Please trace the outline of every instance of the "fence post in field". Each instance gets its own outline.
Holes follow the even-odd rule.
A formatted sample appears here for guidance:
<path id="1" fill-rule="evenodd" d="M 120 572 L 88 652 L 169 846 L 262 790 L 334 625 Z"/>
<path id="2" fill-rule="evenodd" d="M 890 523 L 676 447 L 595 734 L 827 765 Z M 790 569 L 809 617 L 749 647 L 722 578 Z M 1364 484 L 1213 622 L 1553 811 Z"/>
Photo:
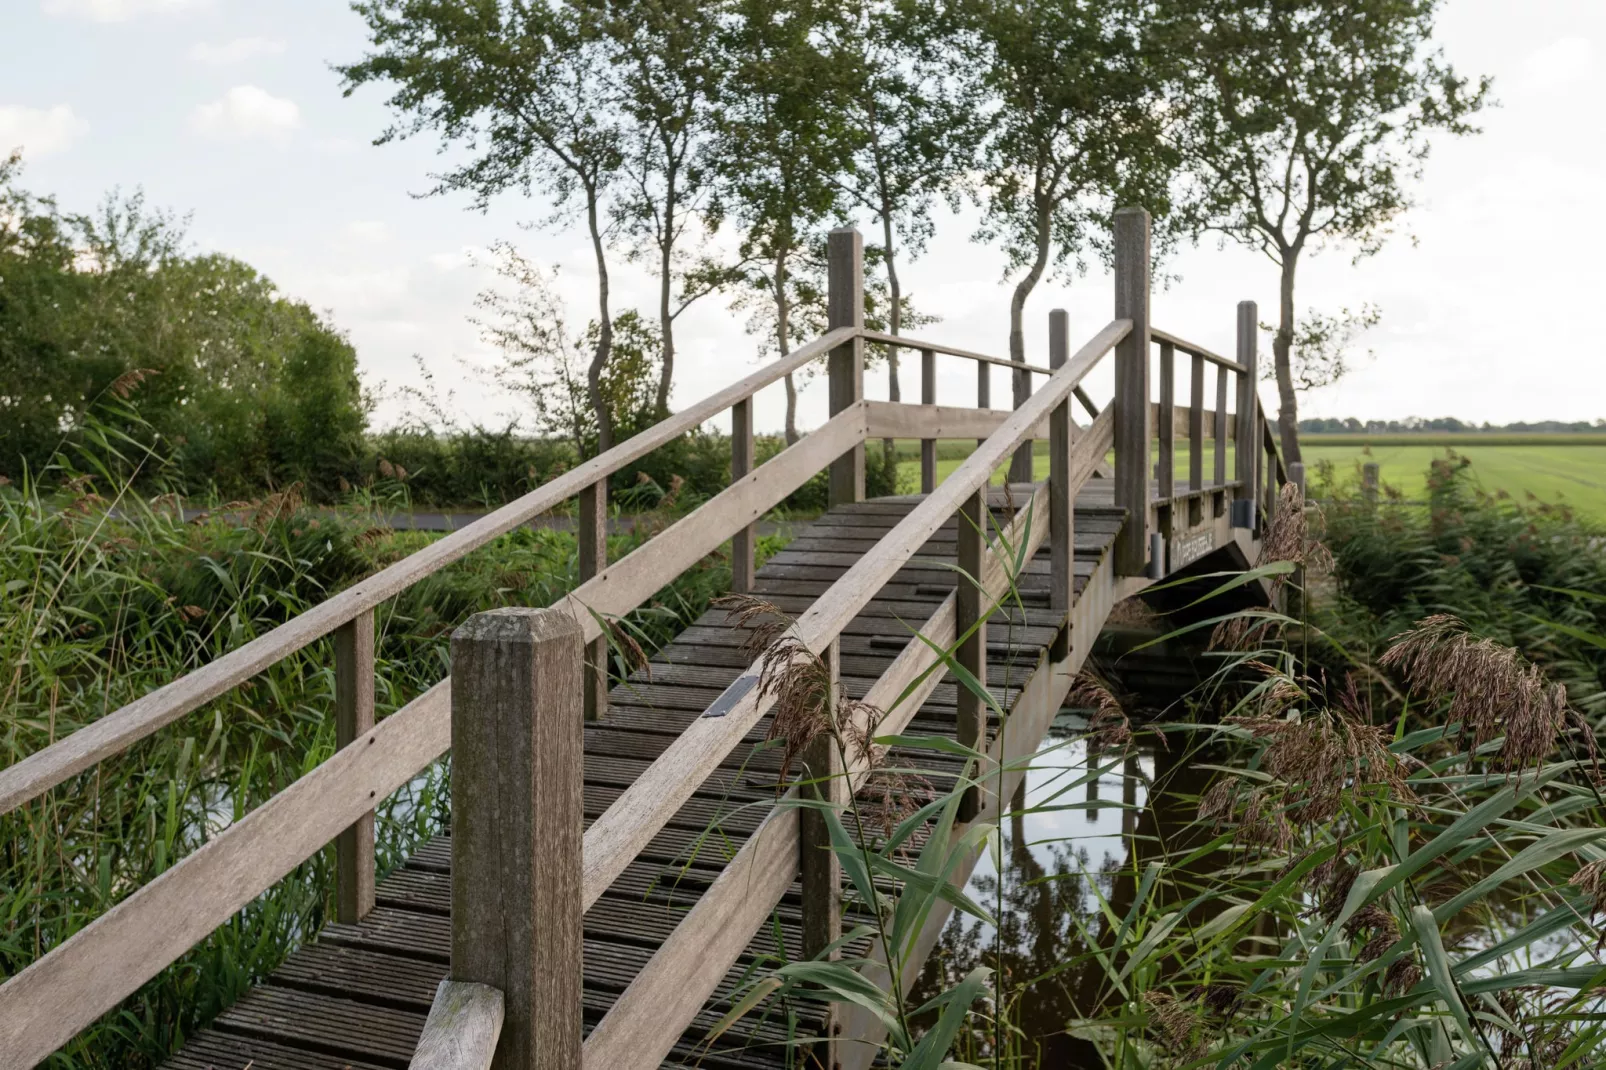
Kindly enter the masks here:
<path id="1" fill-rule="evenodd" d="M 1114 215 L 1114 248 L 1115 318 L 1132 320 L 1132 331 L 1116 345 L 1114 356 L 1115 389 L 1114 444 L 1115 455 L 1114 504 L 1127 510 L 1125 523 L 1114 545 L 1116 574 L 1126 576 L 1143 574 L 1147 567 L 1150 500 L 1149 358 L 1150 344 L 1149 300 L 1150 292 L 1150 222 L 1148 213 L 1140 208 L 1121 208 Z"/>
<path id="2" fill-rule="evenodd" d="M 452 841 L 451 979 L 487 985 L 504 993 L 505 1017 L 493 1067 L 497 1070 L 579 1070 L 582 1026 L 583 632 L 568 610 L 512 608 L 476 614 L 458 628 L 451 639 Z"/>
<path id="3" fill-rule="evenodd" d="M 1305 571 L 1303 564 L 1299 564 L 1290 576 L 1290 583 L 1287 588 L 1286 611 L 1289 616 L 1298 617 L 1302 615 L 1304 603 Z M 1305 508 L 1306 480 L 1305 465 L 1301 462 L 1290 462 L 1287 466 L 1288 481 L 1298 489 L 1298 499 L 1296 509 L 1303 512 Z"/>
<path id="4" fill-rule="evenodd" d="M 1379 464 L 1375 462 L 1365 462 L 1362 467 L 1362 496 L 1365 503 L 1374 504 L 1378 501 L 1379 483 Z"/>
<path id="5" fill-rule="evenodd" d="M 608 480 L 603 478 L 582 490 L 578 499 L 578 519 L 577 530 L 579 581 L 583 584 L 607 567 Z M 599 721 L 607 717 L 609 644 L 606 631 L 587 646 L 585 657 L 584 714 L 586 720 Z"/>
<path id="6" fill-rule="evenodd" d="M 801 888 L 801 959 L 810 961 L 820 956 L 842 936 L 842 865 L 831 844 L 829 827 L 821 811 L 807 807 L 799 810 L 799 864 Z M 845 809 L 848 802 L 848 782 L 838 741 L 830 732 L 819 732 L 803 751 L 800 772 L 802 796 Z M 834 1009 L 828 1009 L 824 1029 L 825 1041 L 809 1050 L 809 1063 L 831 1068 L 837 1064 L 839 1021 Z M 840 677 L 840 640 L 832 640 L 824 654 L 830 680 L 829 699 L 834 724 Z M 831 950 L 829 958 L 840 959 L 840 950 Z"/>
<path id="7" fill-rule="evenodd" d="M 922 405 L 931 406 L 936 405 L 936 356 L 933 350 L 921 350 L 922 395 L 921 400 Z M 936 446 L 936 439 L 922 439 L 921 444 L 921 493 L 928 494 L 935 490 Z"/>
<path id="8" fill-rule="evenodd" d="M 1233 497 L 1238 501 L 1248 500 L 1247 513 L 1247 522 L 1243 522 L 1242 514 L 1235 514 L 1235 526 L 1249 528 L 1255 527 L 1256 462 L 1260 452 L 1257 418 L 1257 354 L 1258 320 L 1256 302 L 1243 300 L 1237 307 L 1236 338 L 1236 359 L 1246 370 L 1239 374 L 1235 434 L 1235 479 L 1240 483 Z"/>
<path id="9" fill-rule="evenodd" d="M 974 631 L 968 638 L 961 638 L 955 653 L 955 661 L 970 673 L 984 688 L 987 684 L 987 603 L 981 584 L 990 515 L 987 505 L 987 489 L 985 485 L 965 500 L 957 516 L 957 566 L 961 573 L 957 578 L 955 635 L 961 637 L 974 626 Z M 958 687 L 956 740 L 961 744 L 980 750 L 984 748 L 988 709 L 985 699 L 961 683 Z M 958 809 L 957 821 L 969 822 L 980 810 L 979 789 L 973 785 L 965 791 Z"/>
<path id="10" fill-rule="evenodd" d="M 831 231 L 828 240 L 828 286 L 827 305 L 828 329 L 863 326 L 863 246 L 861 234 L 855 228 L 838 228 Z M 834 416 L 860 402 L 863 397 L 863 339 L 857 337 L 831 351 L 829 358 L 829 414 Z M 862 501 L 865 495 L 865 447 L 862 441 L 831 463 L 828 488 L 828 503 L 832 508 L 841 503 Z"/>
<path id="11" fill-rule="evenodd" d="M 336 746 L 341 749 L 372 728 L 375 722 L 375 634 L 373 609 L 367 609 L 339 627 L 334 634 L 335 674 Z M 336 837 L 337 920 L 346 925 L 361 921 L 375 905 L 375 878 L 374 813 L 369 811 Z"/>
<path id="12" fill-rule="evenodd" d="M 749 397 L 732 406 L 732 439 L 731 482 L 733 486 L 753 470 L 755 459 L 755 448 L 753 414 L 753 399 Z M 755 580 L 754 553 L 756 526 L 750 524 L 732 534 L 731 591 L 741 593 L 752 591 Z"/>
<path id="13" fill-rule="evenodd" d="M 1050 416 L 1049 527 L 1051 551 L 1050 609 L 1057 613 L 1068 613 L 1072 605 L 1074 590 L 1074 489 L 1069 486 L 1069 455 L 1071 440 L 1071 421 L 1070 397 L 1055 408 Z M 1057 370 L 1069 359 L 1069 325 L 1067 311 L 1056 308 L 1049 313 L 1049 345 L 1050 367 Z"/>

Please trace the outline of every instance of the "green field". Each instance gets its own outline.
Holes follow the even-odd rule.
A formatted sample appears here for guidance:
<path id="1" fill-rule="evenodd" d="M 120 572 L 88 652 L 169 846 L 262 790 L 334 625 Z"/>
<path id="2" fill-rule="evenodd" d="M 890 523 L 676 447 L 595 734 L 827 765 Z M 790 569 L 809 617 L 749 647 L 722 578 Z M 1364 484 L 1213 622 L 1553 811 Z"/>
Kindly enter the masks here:
<path id="1" fill-rule="evenodd" d="M 1359 481 L 1358 465 L 1368 460 L 1378 463 L 1383 484 L 1397 488 L 1408 501 L 1423 498 L 1430 465 L 1450 448 L 1471 461 L 1473 477 L 1490 493 L 1502 491 L 1516 498 L 1565 503 L 1583 515 L 1606 520 L 1606 435 L 1578 434 L 1532 435 L 1446 435 L 1308 436 L 1303 440 L 1307 466 L 1313 470 L 1317 462 L 1330 461 L 1338 478 Z M 908 490 L 919 488 L 918 444 L 899 442 L 899 485 Z M 938 478 L 951 472 L 970 451 L 966 442 L 939 442 Z M 1037 442 L 1033 453 L 1036 478 L 1046 476 L 1048 464 L 1045 442 Z M 1178 446 L 1177 471 L 1179 478 L 1187 478 L 1186 449 Z M 1210 477 L 1212 462 L 1208 454 L 1205 460 L 1206 479 Z"/>

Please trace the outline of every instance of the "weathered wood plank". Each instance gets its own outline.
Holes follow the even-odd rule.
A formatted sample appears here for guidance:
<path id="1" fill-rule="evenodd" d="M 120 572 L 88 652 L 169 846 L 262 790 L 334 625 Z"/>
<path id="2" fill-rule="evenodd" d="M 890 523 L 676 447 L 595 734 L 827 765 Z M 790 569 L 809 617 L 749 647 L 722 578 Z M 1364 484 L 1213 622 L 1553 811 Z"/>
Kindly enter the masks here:
<path id="1" fill-rule="evenodd" d="M 374 659 L 375 655 L 374 615 L 372 609 L 363 611 L 336 630 L 334 638 L 335 657 L 336 747 L 345 748 L 375 725 Z M 359 920 L 374 905 L 375 858 L 374 847 L 374 813 L 370 809 L 336 837 L 336 919 L 347 923 Z"/>
<path id="2" fill-rule="evenodd" d="M 443 979 L 439 986 L 410 1063 L 410 1070 L 490 1070 L 504 1020 L 504 1001 L 502 992 L 485 985 Z"/>
<path id="3" fill-rule="evenodd" d="M 860 405 L 864 397 L 864 339 L 860 336 L 864 323 L 863 285 L 864 281 L 862 236 L 855 228 L 845 227 L 832 230 L 827 239 L 827 321 L 830 329 L 851 328 L 856 334 L 831 350 L 828 361 L 829 414 L 834 417 Z M 865 448 L 862 440 L 831 462 L 829 470 L 828 500 L 832 505 L 863 500 L 865 493 Z"/>
<path id="4" fill-rule="evenodd" d="M 1149 314 L 1150 232 L 1148 212 L 1135 208 L 1122 208 L 1114 215 L 1115 316 L 1132 322 L 1132 329 L 1115 348 L 1115 396 L 1110 408 L 1116 413 L 1114 503 L 1127 509 L 1129 520 L 1114 546 L 1117 574 L 1136 577 L 1146 571 L 1150 457 L 1150 414 L 1149 391 L 1150 327 Z"/>

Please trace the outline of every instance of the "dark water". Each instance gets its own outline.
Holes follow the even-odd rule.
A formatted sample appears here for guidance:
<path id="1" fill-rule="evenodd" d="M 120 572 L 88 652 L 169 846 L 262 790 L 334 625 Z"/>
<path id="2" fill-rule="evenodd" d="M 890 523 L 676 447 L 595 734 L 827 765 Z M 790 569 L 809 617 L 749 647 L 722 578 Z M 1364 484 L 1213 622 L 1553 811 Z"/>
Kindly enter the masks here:
<path id="1" fill-rule="evenodd" d="M 998 841 L 979 862 L 966 890 L 1000 920 L 998 929 L 958 912 L 949 922 L 912 995 L 916 1007 L 981 964 L 1001 977 L 1007 1023 L 1001 1050 L 1019 1067 L 1102 1067 L 1093 1046 L 1067 1031 L 1074 1021 L 1095 1015 L 1110 996 L 1102 968 L 1081 961 L 1098 942 L 1110 940 L 1100 908 L 1101 897 L 1118 917 L 1124 915 L 1136 894 L 1137 878 L 1148 858 L 1176 848 L 1210 774 L 1163 751 L 1144 750 L 1127 756 L 1089 755 L 1080 738 L 1084 724 L 1068 711 L 1055 722 L 1010 810 Z M 978 1031 L 955 1056 L 975 1058 L 991 1055 L 997 1039 Z M 1084 785 L 1071 786 L 1095 768 L 1102 771 Z"/>

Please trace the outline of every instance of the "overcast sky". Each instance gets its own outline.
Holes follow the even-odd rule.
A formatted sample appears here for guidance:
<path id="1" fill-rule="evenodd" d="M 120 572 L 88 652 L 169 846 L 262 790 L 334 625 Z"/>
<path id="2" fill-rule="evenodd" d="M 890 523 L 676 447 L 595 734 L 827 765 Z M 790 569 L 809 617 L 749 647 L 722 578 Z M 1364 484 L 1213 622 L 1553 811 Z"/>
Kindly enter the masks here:
<path id="1" fill-rule="evenodd" d="M 522 231 L 519 224 L 548 215 L 547 206 L 508 196 L 480 215 L 461 198 L 418 198 L 438 160 L 432 140 L 372 146 L 388 117 L 377 88 L 343 99 L 330 64 L 358 58 L 366 42 L 360 20 L 336 0 L 0 0 L 0 150 L 24 146 L 24 187 L 57 195 L 66 208 L 88 208 L 113 187 L 143 187 L 150 202 L 189 215 L 193 245 L 237 256 L 331 317 L 353 340 L 368 385 L 419 383 L 415 353 L 464 419 L 497 422 L 518 408 L 483 385 L 471 369 L 493 359 L 467 318 L 487 276 L 470 259 L 493 240 L 510 237 L 535 259 L 556 266 L 573 322 L 580 325 L 593 308 L 591 256 L 582 231 Z M 1463 73 L 1492 73 L 1501 107 L 1485 116 L 1482 136 L 1437 144 L 1405 230 L 1413 236 L 1356 265 L 1340 251 L 1318 256 L 1301 269 L 1300 301 L 1329 311 L 1370 301 L 1384 316 L 1360 347 L 1376 352 L 1342 383 L 1305 398 L 1304 414 L 1372 418 L 1451 415 L 1478 421 L 1606 418 L 1606 350 L 1596 332 L 1606 279 L 1601 193 L 1606 173 L 1606 3 L 1600 0 L 1448 0 L 1438 38 Z M 942 215 L 936 242 L 903 276 L 917 306 L 944 318 L 925 332 L 946 342 L 1001 354 L 1006 351 L 1008 291 L 998 254 L 969 240 L 976 217 Z M 1235 301 L 1256 298 L 1268 319 L 1275 300 L 1276 270 L 1257 254 L 1207 243 L 1168 265 L 1181 279 L 1154 298 L 1154 324 L 1229 353 Z M 681 320 L 675 401 L 691 402 L 748 370 L 758 351 L 741 315 L 709 300 Z M 1028 306 L 1028 347 L 1041 360 L 1049 308 L 1069 308 L 1075 337 L 1087 337 L 1110 316 L 1110 281 L 1096 276 L 1041 285 Z M 656 309 L 655 280 L 617 262 L 614 308 Z M 955 361 L 943 367 L 939 398 L 973 402 L 974 375 Z M 817 423 L 825 400 L 819 385 L 805 393 L 804 424 Z M 779 390 L 771 390 L 760 408 L 761 427 L 779 424 Z M 381 407 L 381 422 L 396 416 L 394 400 Z M 905 396 L 919 387 L 909 368 Z M 1001 374 L 993 396 L 1008 397 Z"/>

